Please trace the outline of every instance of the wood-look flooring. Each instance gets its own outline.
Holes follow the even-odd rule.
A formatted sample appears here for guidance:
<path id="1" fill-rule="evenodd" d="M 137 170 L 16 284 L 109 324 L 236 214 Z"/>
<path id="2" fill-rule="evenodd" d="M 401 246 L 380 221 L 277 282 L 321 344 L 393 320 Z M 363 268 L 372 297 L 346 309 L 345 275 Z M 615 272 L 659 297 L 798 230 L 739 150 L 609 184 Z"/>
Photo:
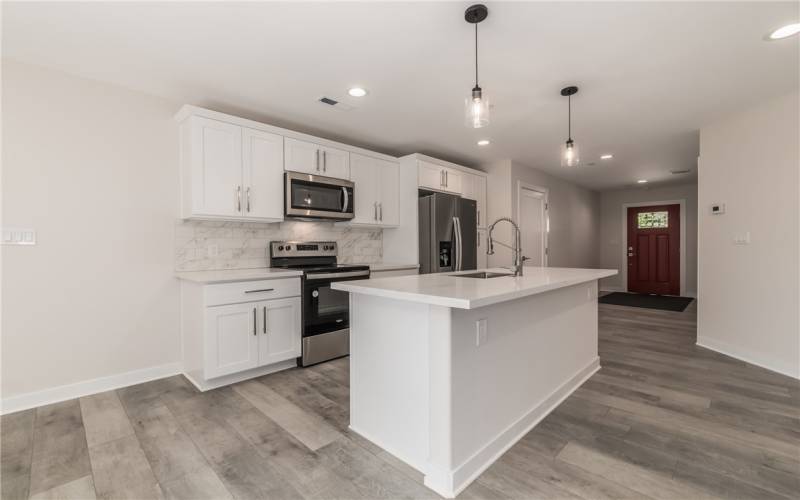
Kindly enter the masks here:
<path id="1" fill-rule="evenodd" d="M 2 416 L 2 499 L 59 498 L 294 499 L 437 498 L 421 484 L 422 475 L 348 431 L 348 359 L 342 359 L 309 368 L 285 371 L 205 393 L 198 392 L 180 376 Z M 800 382 L 695 346 L 695 306 L 681 313 L 600 305 L 600 352 L 602 369 L 505 454 L 459 496 L 466 499 L 539 498 L 578 499 L 800 498 Z"/>

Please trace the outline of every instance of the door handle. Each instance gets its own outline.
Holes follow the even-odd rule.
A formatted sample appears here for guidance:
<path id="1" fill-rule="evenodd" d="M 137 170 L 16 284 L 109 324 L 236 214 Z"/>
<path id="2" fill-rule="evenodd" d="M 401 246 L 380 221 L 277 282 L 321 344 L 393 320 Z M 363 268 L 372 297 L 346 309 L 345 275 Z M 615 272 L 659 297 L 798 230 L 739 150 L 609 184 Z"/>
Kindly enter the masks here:
<path id="1" fill-rule="evenodd" d="M 346 187 L 342 186 L 342 190 L 344 199 L 343 203 L 343 207 L 342 211 L 343 213 L 348 211 L 349 203 L 349 195 Z"/>
<path id="2" fill-rule="evenodd" d="M 256 336 L 257 334 L 257 307 L 253 307 L 253 335 Z"/>
<path id="3" fill-rule="evenodd" d="M 266 334 L 267 332 L 267 309 L 265 305 L 263 308 L 263 333 Z"/>

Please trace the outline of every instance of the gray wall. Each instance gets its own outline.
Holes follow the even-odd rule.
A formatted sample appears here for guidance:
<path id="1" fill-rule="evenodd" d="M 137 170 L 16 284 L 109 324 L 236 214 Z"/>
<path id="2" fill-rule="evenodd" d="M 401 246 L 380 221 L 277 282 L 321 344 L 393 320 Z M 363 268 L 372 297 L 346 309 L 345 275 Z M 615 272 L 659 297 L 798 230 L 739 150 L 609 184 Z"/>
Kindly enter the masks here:
<path id="1" fill-rule="evenodd" d="M 509 216 L 518 221 L 517 207 L 518 181 L 548 189 L 550 209 L 549 256 L 549 267 L 570 267 L 597 268 L 599 263 L 597 243 L 599 238 L 600 208 L 600 194 L 537 170 L 509 160 L 503 160 L 483 167 L 488 174 L 488 213 L 490 222 L 502 216 Z M 495 255 L 489 257 L 489 266 L 509 266 L 512 258 L 510 250 L 497 246 Z M 512 242 L 510 227 L 504 224 L 497 227 L 494 236 L 504 242 Z"/>
<path id="2" fill-rule="evenodd" d="M 600 281 L 603 289 L 623 289 L 622 270 L 625 263 L 623 256 L 623 205 L 629 203 L 670 201 L 684 199 L 686 208 L 686 294 L 695 296 L 697 288 L 697 197 L 698 189 L 696 183 L 647 188 L 635 188 L 602 192 L 600 196 L 601 206 L 599 251 L 601 268 L 618 269 L 620 274 Z"/>

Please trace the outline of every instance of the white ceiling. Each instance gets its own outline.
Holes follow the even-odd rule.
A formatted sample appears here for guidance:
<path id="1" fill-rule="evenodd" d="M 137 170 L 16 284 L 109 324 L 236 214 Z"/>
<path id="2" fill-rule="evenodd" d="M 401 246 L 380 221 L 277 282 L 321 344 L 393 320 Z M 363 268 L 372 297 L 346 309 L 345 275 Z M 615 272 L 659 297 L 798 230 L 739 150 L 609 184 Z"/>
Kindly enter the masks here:
<path id="1" fill-rule="evenodd" d="M 3 56 L 193 104 L 225 111 L 397 155 L 420 152 L 473 166 L 507 157 L 528 166 L 539 168 L 597 190 L 631 185 L 645 177 L 652 183 L 676 181 L 669 169 L 696 169 L 699 127 L 721 115 L 799 87 L 800 37 L 770 42 L 762 40 L 770 30 L 800 18 L 798 2 L 611 3 L 489 2 L 490 17 L 480 25 L 481 84 L 494 104 L 490 127 L 473 131 L 463 126 L 463 103 L 473 84 L 473 28 L 463 20 L 465 2 L 388 3 L 2 3 Z M 558 153 L 566 134 L 566 101 L 558 91 L 570 83 L 581 87 L 573 102 L 573 136 L 581 148 L 584 166 L 573 170 L 560 167 Z M 350 111 L 336 111 L 315 102 L 322 95 L 340 98 L 358 107 Z M 360 101 L 345 97 L 347 87 L 357 84 L 367 87 L 371 93 Z M 492 145 L 483 149 L 475 145 L 478 138 L 491 138 Z M 597 159 L 602 153 L 614 153 L 612 162 Z"/>

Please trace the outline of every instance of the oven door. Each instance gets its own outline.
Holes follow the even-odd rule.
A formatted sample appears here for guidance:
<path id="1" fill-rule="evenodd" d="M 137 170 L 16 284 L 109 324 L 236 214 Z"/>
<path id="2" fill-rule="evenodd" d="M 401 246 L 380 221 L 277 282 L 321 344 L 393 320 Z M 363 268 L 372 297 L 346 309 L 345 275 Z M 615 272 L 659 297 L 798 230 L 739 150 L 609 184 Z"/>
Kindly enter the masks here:
<path id="1" fill-rule="evenodd" d="M 294 172 L 285 172 L 285 215 L 289 217 L 313 219 L 321 219 L 347 220 L 354 218 L 354 183 L 346 180 L 332 178 Z"/>
<path id="2" fill-rule="evenodd" d="M 307 337 L 342 329 L 349 327 L 349 293 L 331 289 L 331 283 L 338 281 L 369 279 L 369 270 L 323 273 L 308 273 L 304 279 L 303 300 L 303 336 Z"/>

